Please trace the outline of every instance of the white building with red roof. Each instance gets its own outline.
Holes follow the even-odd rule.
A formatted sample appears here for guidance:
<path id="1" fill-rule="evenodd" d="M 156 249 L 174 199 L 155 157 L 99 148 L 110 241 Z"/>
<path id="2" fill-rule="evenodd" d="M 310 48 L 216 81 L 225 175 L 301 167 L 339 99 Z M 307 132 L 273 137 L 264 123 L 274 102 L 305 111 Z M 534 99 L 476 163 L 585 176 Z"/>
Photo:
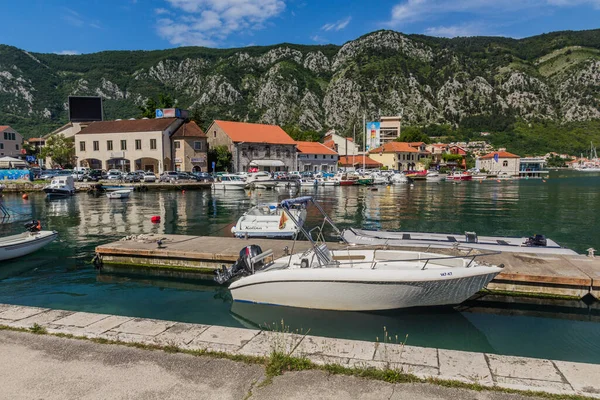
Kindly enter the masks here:
<path id="1" fill-rule="evenodd" d="M 521 157 L 506 151 L 494 151 L 476 159 L 476 167 L 480 170 L 485 171 L 489 174 L 494 175 L 500 175 L 519 176 L 520 164 Z"/>
<path id="2" fill-rule="evenodd" d="M 272 172 L 277 171 L 294 171 L 297 167 L 297 144 L 280 126 L 273 125 L 215 120 L 206 131 L 208 144 L 211 149 L 220 146 L 225 146 L 232 155 L 232 172 L 242 172 L 247 171 L 251 168 L 257 168 L 262 171 Z"/>
<path id="3" fill-rule="evenodd" d="M 318 142 L 297 141 L 298 161 L 298 171 L 305 172 L 303 171 L 318 172 L 322 171 L 327 172 L 336 172 L 337 170 L 339 156 L 334 150 Z"/>

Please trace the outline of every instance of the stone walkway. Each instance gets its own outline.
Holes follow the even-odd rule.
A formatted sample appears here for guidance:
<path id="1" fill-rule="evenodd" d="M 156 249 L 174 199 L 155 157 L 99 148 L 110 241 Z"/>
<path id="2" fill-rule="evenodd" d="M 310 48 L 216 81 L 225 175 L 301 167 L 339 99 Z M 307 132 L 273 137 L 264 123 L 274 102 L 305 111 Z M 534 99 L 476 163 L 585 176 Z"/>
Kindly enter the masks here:
<path id="1" fill-rule="evenodd" d="M 257 356 L 267 356 L 274 350 L 290 352 L 294 356 L 305 357 L 318 364 L 338 364 L 350 367 L 394 368 L 421 378 L 436 378 L 513 389 L 539 391 L 561 394 L 582 395 L 600 398 L 600 365 L 547 360 L 499 355 L 368 342 L 226 327 L 201 325 L 148 319 L 0 304 L 0 325 L 22 328 L 29 328 L 36 324 L 45 327 L 49 333 L 62 333 L 91 338 L 99 338 L 147 344 L 172 345 L 186 349 L 202 349 L 210 351 Z"/>

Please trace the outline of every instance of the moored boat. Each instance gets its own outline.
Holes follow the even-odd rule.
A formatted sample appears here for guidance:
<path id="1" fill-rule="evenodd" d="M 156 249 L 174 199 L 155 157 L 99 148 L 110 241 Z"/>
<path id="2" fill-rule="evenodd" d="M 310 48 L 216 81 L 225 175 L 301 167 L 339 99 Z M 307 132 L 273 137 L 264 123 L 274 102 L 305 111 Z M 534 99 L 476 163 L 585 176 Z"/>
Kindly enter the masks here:
<path id="1" fill-rule="evenodd" d="M 245 190 L 246 186 L 246 182 L 238 175 L 232 174 L 225 174 L 221 176 L 211 185 L 214 190 Z"/>
<path id="2" fill-rule="evenodd" d="M 246 188 L 255 189 L 255 188 L 264 189 L 271 189 L 278 185 L 278 181 L 268 173 L 263 171 L 252 173 L 248 173 L 246 179 Z"/>
<path id="3" fill-rule="evenodd" d="M 75 186 L 73 177 L 71 176 L 60 175 L 52 178 L 51 183 L 43 188 L 43 190 L 46 194 L 47 198 L 60 198 L 67 197 L 71 196 L 75 194 Z"/>
<path id="4" fill-rule="evenodd" d="M 425 171 L 412 171 L 406 172 L 407 179 L 408 178 L 409 178 L 413 180 L 424 180 L 426 179 L 428 175 L 428 171 L 424 170 Z"/>
<path id="5" fill-rule="evenodd" d="M 129 198 L 130 195 L 132 191 L 127 189 L 121 189 L 123 190 L 119 190 L 111 191 L 107 192 L 106 195 L 109 199 L 120 199 Z"/>
<path id="6" fill-rule="evenodd" d="M 446 177 L 446 181 L 454 182 L 465 181 L 471 181 L 473 177 L 472 175 L 464 172 L 455 172 L 450 174 Z"/>
<path id="7" fill-rule="evenodd" d="M 260 204 L 250 209 L 239 218 L 236 224 L 231 230 L 235 237 L 244 237 L 293 238 L 298 232 L 298 227 L 288 218 L 291 213 L 299 224 L 303 224 L 306 218 L 306 211 L 305 207 L 296 207 L 288 209 L 284 209 L 276 203 L 268 203 L 266 204 Z"/>
<path id="8" fill-rule="evenodd" d="M 0 261 L 2 261 L 24 256 L 40 249 L 53 241 L 57 238 L 58 234 L 56 231 L 45 231 L 41 230 L 41 224 L 37 221 L 31 221 L 25 225 L 26 232 L 20 234 L 8 236 L 0 238 Z"/>

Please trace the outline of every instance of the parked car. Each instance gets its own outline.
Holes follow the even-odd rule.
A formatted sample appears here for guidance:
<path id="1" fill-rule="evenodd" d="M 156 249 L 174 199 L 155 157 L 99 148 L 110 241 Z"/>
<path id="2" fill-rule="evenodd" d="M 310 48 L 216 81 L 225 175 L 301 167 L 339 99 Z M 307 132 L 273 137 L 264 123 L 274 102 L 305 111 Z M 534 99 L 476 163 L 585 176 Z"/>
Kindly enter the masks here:
<path id="1" fill-rule="evenodd" d="M 51 180 L 53 177 L 57 175 L 57 171 L 53 170 L 45 170 L 47 171 L 43 171 L 40 176 L 40 179 L 47 180 Z"/>
<path id="2" fill-rule="evenodd" d="M 166 171 L 161 174 L 159 181 L 162 182 L 171 182 L 179 180 L 179 173 L 176 171 Z"/>
<path id="3" fill-rule="evenodd" d="M 192 174 L 196 179 L 198 181 L 210 182 L 214 181 L 214 179 L 209 173 L 205 172 L 199 172 L 195 173 L 192 173 Z"/>
<path id="4" fill-rule="evenodd" d="M 74 170 L 71 174 L 71 175 L 75 181 L 80 182 L 82 182 L 85 175 L 86 175 L 86 171 L 82 170 Z"/>
<path id="5" fill-rule="evenodd" d="M 92 181 L 94 182 L 98 182 L 101 178 L 102 180 L 102 172 L 98 170 L 89 170 L 83 177 L 83 181 L 86 182 Z"/>
<path id="6" fill-rule="evenodd" d="M 125 174 L 121 177 L 122 181 L 130 183 L 140 182 L 141 180 L 140 175 L 134 172 L 130 172 Z"/>
<path id="7" fill-rule="evenodd" d="M 122 174 L 120 171 L 116 170 L 109 170 L 108 173 L 107 179 L 110 180 L 121 180 L 122 178 Z"/>
<path id="8" fill-rule="evenodd" d="M 147 171 L 149 172 L 145 172 L 142 178 L 142 181 L 146 183 L 152 183 L 156 182 L 156 176 L 153 172 Z"/>
<path id="9" fill-rule="evenodd" d="M 192 175 L 186 172 L 180 171 L 177 172 L 180 181 L 181 180 L 195 180 L 195 177 Z"/>

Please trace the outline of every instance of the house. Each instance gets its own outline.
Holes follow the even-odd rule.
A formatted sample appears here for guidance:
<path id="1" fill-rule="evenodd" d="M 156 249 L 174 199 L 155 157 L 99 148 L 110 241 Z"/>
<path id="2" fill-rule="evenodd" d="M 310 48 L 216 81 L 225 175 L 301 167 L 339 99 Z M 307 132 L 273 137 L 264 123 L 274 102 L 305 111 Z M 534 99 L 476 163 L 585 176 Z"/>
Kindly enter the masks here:
<path id="1" fill-rule="evenodd" d="M 478 158 L 476 161 L 476 168 L 487 171 L 488 174 L 495 175 L 500 175 L 519 176 L 520 162 L 520 156 L 504 151 L 495 151 Z"/>
<path id="2" fill-rule="evenodd" d="M 23 137 L 15 130 L 9 126 L 5 125 L 6 126 L 0 126 L 0 156 L 18 157 L 23 154 Z"/>
<path id="3" fill-rule="evenodd" d="M 297 171 L 306 171 L 317 172 L 321 171 L 328 172 L 336 172 L 338 164 L 338 153 L 323 144 L 316 142 L 297 141 L 298 163 Z"/>
<path id="4" fill-rule="evenodd" d="M 350 171 L 364 168 L 365 169 L 380 169 L 383 165 L 383 164 L 365 155 L 351 155 L 347 156 L 339 156 L 339 166 L 343 168 L 348 171 Z"/>
<path id="5" fill-rule="evenodd" d="M 409 145 L 409 143 L 403 142 L 389 142 L 369 152 L 369 157 L 385 166 L 389 169 L 398 170 L 415 170 L 421 155 L 420 150 Z"/>
<path id="6" fill-rule="evenodd" d="M 175 170 L 180 171 L 205 172 L 208 171 L 207 150 L 207 136 L 195 122 L 191 121 L 183 124 L 175 131 L 171 137 L 173 143 L 174 155 L 174 159 Z"/>
<path id="7" fill-rule="evenodd" d="M 355 143 L 353 139 L 344 137 L 337 134 L 333 130 L 328 132 L 327 132 L 323 140 L 323 144 L 335 151 L 340 155 L 356 155 L 361 154 L 361 150 L 359 145 Z"/>
<path id="8" fill-rule="evenodd" d="M 158 173 L 174 169 L 174 148 L 172 135 L 184 124 L 184 120 L 179 118 L 165 118 L 161 119 L 139 119 L 92 122 L 75 135 L 76 166 L 85 166 L 95 169 L 117 169 L 125 171 L 142 170 Z"/>

